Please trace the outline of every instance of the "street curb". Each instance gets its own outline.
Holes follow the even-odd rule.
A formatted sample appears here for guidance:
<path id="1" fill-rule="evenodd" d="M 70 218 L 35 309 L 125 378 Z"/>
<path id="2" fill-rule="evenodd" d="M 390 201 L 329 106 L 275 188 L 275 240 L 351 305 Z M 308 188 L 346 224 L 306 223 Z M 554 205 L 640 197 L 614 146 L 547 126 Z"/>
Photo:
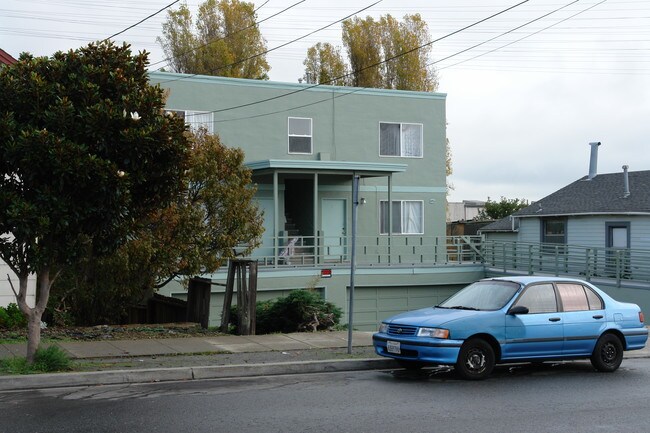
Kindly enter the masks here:
<path id="1" fill-rule="evenodd" d="M 367 370 L 376 370 L 397 368 L 398 364 L 393 359 L 382 358 L 378 359 L 340 360 L 312 361 L 237 365 L 209 366 L 107 371 L 93 372 L 41 374 L 30 375 L 0 376 L 0 391 L 6 391 L 68 387 L 161 382 L 247 377 L 274 375 L 320 373 Z"/>

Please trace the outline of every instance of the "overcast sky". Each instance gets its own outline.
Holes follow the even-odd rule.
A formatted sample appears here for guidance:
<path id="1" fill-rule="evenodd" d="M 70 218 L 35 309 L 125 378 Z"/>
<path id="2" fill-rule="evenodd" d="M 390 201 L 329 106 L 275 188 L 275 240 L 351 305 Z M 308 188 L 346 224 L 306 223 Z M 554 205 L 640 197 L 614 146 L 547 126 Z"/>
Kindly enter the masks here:
<path id="1" fill-rule="evenodd" d="M 454 157 L 450 201 L 520 198 L 536 201 L 588 173 L 590 141 L 600 141 L 598 173 L 618 172 L 625 163 L 634 171 L 650 169 L 650 0 L 530 0 L 510 11 L 433 44 L 433 54 L 440 80 L 439 91 L 447 94 L 448 135 Z M 112 35 L 168 5 L 173 0 L 2 0 L 0 7 L 0 47 L 15 57 L 24 51 L 48 56 L 59 50 L 73 49 Z M 384 0 L 359 15 L 390 15 L 401 17 L 408 13 L 421 13 L 435 40 L 517 4 L 522 0 Z M 270 49 L 312 32 L 372 4 L 377 0 L 307 0 L 260 25 Z M 340 24 L 335 25 L 268 54 L 271 80 L 295 82 L 302 74 L 306 49 L 321 40 L 341 45 Z M 164 55 L 156 41 L 167 13 L 163 12 L 115 38 L 130 43 L 135 51 L 148 50 L 153 70 L 164 65 Z M 257 0 L 258 20 L 263 20 L 300 0 Z M 201 0 L 186 0 L 193 11 Z"/>

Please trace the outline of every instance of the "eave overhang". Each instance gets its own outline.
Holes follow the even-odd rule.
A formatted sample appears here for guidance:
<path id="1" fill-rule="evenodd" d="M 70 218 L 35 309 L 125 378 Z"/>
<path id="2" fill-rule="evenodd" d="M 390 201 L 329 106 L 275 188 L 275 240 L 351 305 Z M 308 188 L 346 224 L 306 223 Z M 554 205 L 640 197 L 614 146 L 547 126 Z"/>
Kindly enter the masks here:
<path id="1" fill-rule="evenodd" d="M 338 161 L 306 160 L 279 160 L 272 159 L 252 162 L 244 164 L 253 171 L 253 175 L 261 175 L 275 172 L 290 173 L 313 173 L 339 175 L 351 175 L 355 174 L 361 177 L 381 177 L 397 173 L 404 172 L 408 169 L 408 164 L 381 163 Z"/>

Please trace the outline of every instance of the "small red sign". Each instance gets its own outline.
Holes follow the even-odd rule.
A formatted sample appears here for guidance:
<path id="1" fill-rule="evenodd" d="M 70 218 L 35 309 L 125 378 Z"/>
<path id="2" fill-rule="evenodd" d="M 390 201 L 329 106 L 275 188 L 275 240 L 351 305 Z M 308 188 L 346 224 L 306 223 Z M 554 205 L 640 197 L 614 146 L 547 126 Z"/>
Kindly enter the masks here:
<path id="1" fill-rule="evenodd" d="M 322 269 L 321 272 L 321 278 L 331 278 L 332 276 L 332 270 L 330 269 Z"/>

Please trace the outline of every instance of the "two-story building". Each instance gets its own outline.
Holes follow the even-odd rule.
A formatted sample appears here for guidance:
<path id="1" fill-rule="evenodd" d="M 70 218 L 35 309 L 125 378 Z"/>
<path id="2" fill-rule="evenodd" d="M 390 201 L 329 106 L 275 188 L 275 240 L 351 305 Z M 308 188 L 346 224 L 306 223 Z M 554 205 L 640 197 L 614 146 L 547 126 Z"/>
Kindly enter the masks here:
<path id="1" fill-rule="evenodd" d="M 203 126 L 220 137 L 225 146 L 242 148 L 258 189 L 256 200 L 265 214 L 263 244 L 252 254 L 260 263 L 258 299 L 276 297 L 298 288 L 313 287 L 320 290 L 326 298 L 346 309 L 349 285 L 352 209 L 356 204 L 358 219 L 356 238 L 357 260 L 355 302 L 359 328 L 374 329 L 380 319 L 393 312 L 438 303 L 463 284 L 482 276 L 480 265 L 462 273 L 452 267 L 437 268 L 431 264 L 448 264 L 449 256 L 446 243 L 445 94 L 421 92 L 325 86 L 152 72 L 151 82 L 169 90 L 167 109 L 184 117 L 191 126 Z M 217 321 L 222 306 L 219 286 L 214 286 L 210 320 Z M 182 296 L 184 291 L 179 283 L 163 289 L 163 293 Z M 358 202 L 353 204 L 353 177 L 359 178 Z M 225 272 L 208 276 L 215 282 L 224 281 Z M 321 278 L 320 269 L 332 269 L 331 277 Z"/>

